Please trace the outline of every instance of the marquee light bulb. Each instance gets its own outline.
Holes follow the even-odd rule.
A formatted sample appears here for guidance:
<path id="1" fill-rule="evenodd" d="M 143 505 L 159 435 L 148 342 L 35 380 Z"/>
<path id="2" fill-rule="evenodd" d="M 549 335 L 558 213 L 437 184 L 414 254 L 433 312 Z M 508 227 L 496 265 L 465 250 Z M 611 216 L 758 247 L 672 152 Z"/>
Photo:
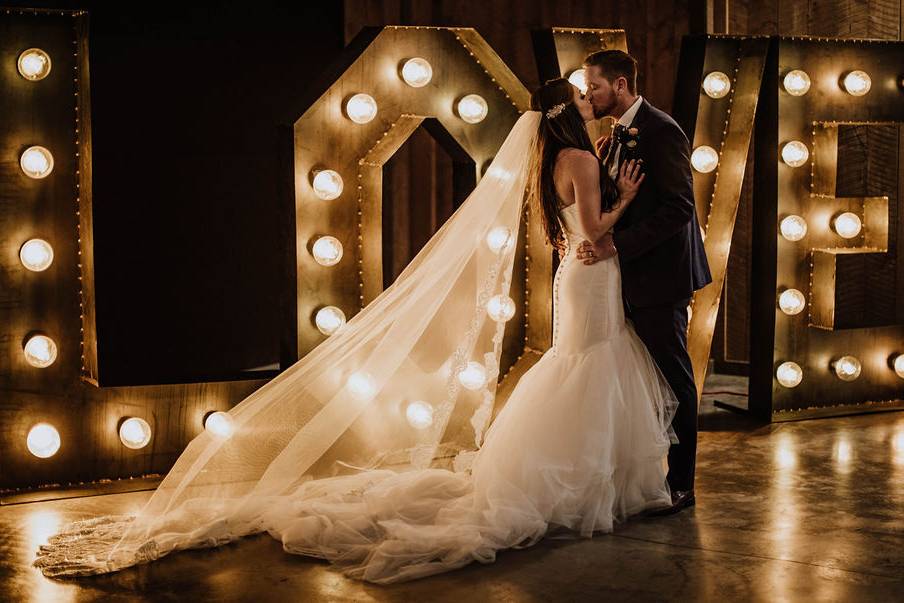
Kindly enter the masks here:
<path id="1" fill-rule="evenodd" d="M 832 365 L 837 377 L 845 381 L 852 381 L 857 379 L 861 372 L 862 367 L 860 361 L 854 356 L 847 355 L 835 360 Z"/>
<path id="2" fill-rule="evenodd" d="M 895 358 L 894 363 L 894 370 L 898 377 L 904 379 L 904 354 L 900 354 Z"/>
<path id="3" fill-rule="evenodd" d="M 316 262 L 323 266 L 332 266 L 338 263 L 341 259 L 343 255 L 343 248 L 341 243 L 337 238 L 330 236 L 324 236 L 317 239 L 312 247 L 312 254 Z"/>
<path id="4" fill-rule="evenodd" d="M 844 212 L 833 219 L 833 227 L 837 234 L 843 238 L 848 239 L 854 238 L 860 233 L 862 226 L 862 222 L 857 214 L 850 212 Z"/>
<path id="5" fill-rule="evenodd" d="M 420 430 L 430 427 L 433 423 L 434 408 L 429 403 L 422 401 L 414 401 L 409 403 L 406 409 L 406 418 L 409 424 L 414 428 Z"/>
<path id="6" fill-rule="evenodd" d="M 788 361 L 781 364 L 776 371 L 776 377 L 780 384 L 787 388 L 793 388 L 800 384 L 802 380 L 802 369 L 797 363 Z"/>
<path id="7" fill-rule="evenodd" d="M 491 229 L 486 236 L 486 242 L 490 249 L 495 253 L 501 253 L 509 248 L 513 241 L 512 230 L 506 227 L 498 226 Z"/>
<path id="8" fill-rule="evenodd" d="M 365 93 L 358 93 L 351 97 L 346 104 L 346 114 L 352 121 L 358 124 L 364 124 L 373 120 L 377 113 L 377 103 L 373 97 Z"/>
<path id="9" fill-rule="evenodd" d="M 43 50 L 36 48 L 32 48 L 22 52 L 19 56 L 17 62 L 17 67 L 21 76 L 27 80 L 32 81 L 37 81 L 45 78 L 50 73 L 51 67 L 51 60 L 48 54 Z"/>
<path id="10" fill-rule="evenodd" d="M 705 173 L 711 172 L 717 167 L 719 159 L 717 151 L 709 146 L 703 145 L 694 149 L 691 158 L 691 162 L 693 166 L 698 172 Z"/>
<path id="11" fill-rule="evenodd" d="M 431 81 L 433 73 L 431 64 L 426 60 L 419 57 L 409 59 L 405 62 L 401 70 L 401 74 L 404 81 L 411 87 L 418 88 L 425 86 Z"/>
<path id="12" fill-rule="evenodd" d="M 365 372 L 355 372 L 347 380 L 346 386 L 352 396 L 356 399 L 362 401 L 368 401 L 375 397 L 377 393 L 377 386 L 372 376 Z"/>
<path id="13" fill-rule="evenodd" d="M 316 171 L 313 176 L 312 186 L 316 196 L 323 200 L 332 200 L 338 198 L 341 194 L 343 190 L 343 182 L 342 178 L 336 171 L 327 169 Z"/>
<path id="14" fill-rule="evenodd" d="M 800 216 L 794 215 L 790 215 L 783 219 L 780 225 L 781 233 L 784 238 L 792 242 L 801 240 L 807 234 L 807 222 Z"/>
<path id="15" fill-rule="evenodd" d="M 26 269 L 37 272 L 45 270 L 51 265 L 53 258 L 53 249 L 49 243 L 41 239 L 32 239 L 24 243 L 20 249 L 19 257 L 21 262 Z"/>
<path id="16" fill-rule="evenodd" d="M 870 77 L 866 72 L 859 70 L 853 70 L 844 77 L 843 84 L 846 91 L 853 96 L 862 96 L 868 93 L 871 87 L 871 81 Z"/>
<path id="17" fill-rule="evenodd" d="M 459 117 L 466 122 L 470 124 L 478 123 L 485 119 L 488 113 L 488 106 L 484 98 L 476 94 L 469 94 L 462 98 L 458 103 L 457 108 Z"/>
<path id="18" fill-rule="evenodd" d="M 803 294 L 798 289 L 787 289 L 779 296 L 779 305 L 781 310 L 787 315 L 797 315 L 803 310 L 806 305 L 806 300 Z"/>
<path id="19" fill-rule="evenodd" d="M 119 436 L 123 445 L 131 449 L 139 449 L 144 447 L 150 442 L 152 433 L 150 425 L 143 419 L 136 417 L 131 417 L 122 422 L 119 429 Z"/>
<path id="20" fill-rule="evenodd" d="M 809 151 L 806 145 L 799 141 L 790 141 L 784 145 L 781 152 L 782 159 L 789 167 L 799 167 L 805 164 L 809 157 Z"/>
<path id="21" fill-rule="evenodd" d="M 59 433 L 55 427 L 47 423 L 38 423 L 30 429 L 26 440 L 27 448 L 31 454 L 39 458 L 48 458 L 56 454 L 60 447 L 61 441 Z"/>
<path id="22" fill-rule="evenodd" d="M 58 351 L 56 343 L 50 338 L 44 335 L 35 335 L 28 340 L 24 347 L 25 360 L 32 366 L 39 368 L 45 368 L 51 365 L 56 360 Z"/>
<path id="23" fill-rule="evenodd" d="M 509 296 L 502 294 L 491 297 L 487 304 L 487 311 L 490 317 L 497 322 L 507 322 L 514 316 L 516 309 L 514 301 Z"/>
<path id="24" fill-rule="evenodd" d="M 50 174 L 54 166 L 54 162 L 53 157 L 49 150 L 41 146 L 31 146 L 24 151 L 20 158 L 20 166 L 23 171 L 29 178 L 38 179 L 44 178 Z"/>
<path id="25" fill-rule="evenodd" d="M 233 419 L 228 413 L 220 411 L 216 411 L 208 414 L 204 420 L 204 428 L 213 435 L 225 439 L 231 437 L 234 430 Z"/>
<path id="26" fill-rule="evenodd" d="M 486 370 L 484 366 L 478 362 L 470 361 L 467 366 L 458 373 L 458 379 L 462 386 L 469 390 L 480 390 L 486 383 L 487 379 Z"/>
<path id="27" fill-rule="evenodd" d="M 579 89 L 582 94 L 586 94 L 588 87 L 586 79 L 586 71 L 584 68 L 580 68 L 571 72 L 571 73 L 568 77 L 568 81 Z"/>
<path id="28" fill-rule="evenodd" d="M 731 86 L 731 81 L 725 73 L 718 71 L 713 71 L 706 76 L 703 81 L 703 87 L 706 94 L 713 99 L 717 99 L 725 97 L 729 93 Z"/>
<path id="29" fill-rule="evenodd" d="M 811 81 L 807 73 L 801 70 L 792 70 L 787 73 L 783 80 L 783 86 L 788 93 L 793 96 L 801 96 L 807 93 L 811 85 Z"/>
<path id="30" fill-rule="evenodd" d="M 334 306 L 327 306 L 318 310 L 315 316 L 315 323 L 319 331 L 328 336 L 333 334 L 341 328 L 346 322 L 346 318 L 342 310 Z"/>

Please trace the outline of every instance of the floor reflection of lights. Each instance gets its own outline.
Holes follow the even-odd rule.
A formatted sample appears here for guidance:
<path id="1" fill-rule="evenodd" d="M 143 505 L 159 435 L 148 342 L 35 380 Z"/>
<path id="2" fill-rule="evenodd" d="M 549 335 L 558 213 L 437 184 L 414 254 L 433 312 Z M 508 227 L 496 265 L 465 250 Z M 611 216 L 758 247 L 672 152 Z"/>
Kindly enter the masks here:
<path id="1" fill-rule="evenodd" d="M 26 558 L 22 560 L 22 565 L 28 568 L 32 578 L 28 592 L 31 601 L 40 602 L 51 601 L 58 602 L 75 601 L 76 588 L 72 585 L 62 582 L 54 581 L 44 577 L 40 570 L 31 566 L 39 546 L 46 543 L 49 537 L 57 533 L 63 522 L 60 514 L 52 510 L 37 510 L 24 516 L 24 554 Z"/>
<path id="2" fill-rule="evenodd" d="M 775 434 L 775 446 L 773 451 L 774 477 L 768 481 L 771 485 L 768 497 L 773 503 L 768 506 L 769 512 L 764 528 L 771 537 L 772 555 L 775 559 L 790 560 L 795 559 L 795 548 L 799 539 L 800 518 L 799 501 L 796 488 L 798 459 L 797 438 L 791 431 L 780 429 Z M 771 590 L 776 596 L 776 600 L 787 600 L 792 594 L 795 587 L 790 574 L 781 563 L 771 564 L 770 581 Z"/>

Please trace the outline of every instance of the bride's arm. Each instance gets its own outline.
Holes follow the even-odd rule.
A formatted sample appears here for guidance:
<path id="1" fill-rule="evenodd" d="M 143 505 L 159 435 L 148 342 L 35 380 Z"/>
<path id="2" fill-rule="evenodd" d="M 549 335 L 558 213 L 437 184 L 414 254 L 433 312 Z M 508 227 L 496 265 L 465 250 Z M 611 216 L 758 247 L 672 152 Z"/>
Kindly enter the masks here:
<path id="1" fill-rule="evenodd" d="M 570 154 L 567 160 L 571 175 L 580 222 L 585 235 L 591 240 L 598 240 L 613 227 L 629 204 L 631 199 L 620 196 L 618 204 L 611 212 L 601 212 L 600 173 L 600 165 L 598 160 L 592 153 L 585 151 L 577 151 Z"/>

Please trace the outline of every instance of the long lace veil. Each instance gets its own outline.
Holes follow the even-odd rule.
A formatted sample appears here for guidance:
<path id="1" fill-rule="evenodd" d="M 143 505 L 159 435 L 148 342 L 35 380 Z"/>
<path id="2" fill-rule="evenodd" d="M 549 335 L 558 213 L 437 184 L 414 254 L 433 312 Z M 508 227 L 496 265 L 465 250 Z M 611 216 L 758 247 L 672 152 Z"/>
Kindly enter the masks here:
<path id="1" fill-rule="evenodd" d="M 108 516 L 71 524 L 42 547 L 35 562 L 49 577 L 104 573 L 154 559 L 178 549 L 214 546 L 262 530 L 262 514 L 268 502 L 305 482 L 375 468 L 391 468 L 398 471 L 436 466 L 438 459 L 455 457 L 454 468 L 460 471 L 478 446 L 492 414 L 506 317 L 514 310 L 508 296 L 528 174 L 540 118 L 539 112 L 528 111 L 520 117 L 476 188 L 389 288 L 321 345 L 231 409 L 232 431 L 230 438 L 204 432 L 191 441 L 145 506 L 135 517 Z"/>

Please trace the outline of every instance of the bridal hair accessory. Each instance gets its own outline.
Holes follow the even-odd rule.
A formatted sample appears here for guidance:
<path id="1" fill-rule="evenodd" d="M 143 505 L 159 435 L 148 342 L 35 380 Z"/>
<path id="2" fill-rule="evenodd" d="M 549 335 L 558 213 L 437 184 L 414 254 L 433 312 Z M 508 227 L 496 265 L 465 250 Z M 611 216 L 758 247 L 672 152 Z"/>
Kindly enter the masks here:
<path id="1" fill-rule="evenodd" d="M 546 112 L 546 118 L 551 119 L 557 117 L 563 111 L 565 107 L 565 103 L 560 103 L 555 105 Z"/>

